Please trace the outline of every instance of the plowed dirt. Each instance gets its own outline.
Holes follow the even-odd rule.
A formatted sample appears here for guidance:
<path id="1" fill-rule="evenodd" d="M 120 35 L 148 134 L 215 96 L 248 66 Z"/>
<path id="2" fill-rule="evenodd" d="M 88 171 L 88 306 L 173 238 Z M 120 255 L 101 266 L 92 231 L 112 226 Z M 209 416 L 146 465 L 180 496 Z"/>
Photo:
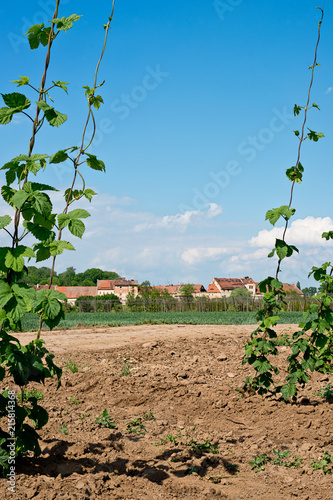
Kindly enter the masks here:
<path id="1" fill-rule="evenodd" d="M 243 394 L 236 390 L 251 373 L 248 367 L 241 364 L 244 352 L 243 343 L 254 328 L 250 326 L 145 325 L 126 327 L 82 327 L 65 331 L 45 332 L 46 347 L 56 354 L 56 362 L 64 368 L 61 388 L 56 390 L 56 381 L 48 381 L 45 387 L 30 386 L 44 393 L 43 405 L 50 413 L 49 423 L 40 431 L 42 454 L 39 458 L 27 457 L 16 468 L 16 493 L 9 493 L 7 480 L 3 479 L 0 484 L 0 498 L 34 499 L 39 500 L 124 499 L 128 500 L 151 499 L 275 499 L 328 500 L 333 498 L 332 475 L 313 469 L 310 462 L 321 460 L 326 450 L 333 455 L 333 427 L 332 404 L 318 395 L 319 389 L 333 382 L 333 375 L 315 374 L 295 404 L 286 404 L 281 398 Z M 268 464 L 256 473 L 248 463 L 264 452 L 274 460 L 273 449 L 291 453 L 284 461 L 303 459 L 298 467 Z M 94 422 L 106 408 L 117 428 L 109 428 Z M 290 348 L 282 347 L 278 364 L 283 367 Z M 281 324 L 278 332 L 290 335 L 295 327 Z M 69 359 L 78 365 L 80 371 L 73 373 L 65 366 Z M 129 361 L 130 375 L 120 376 L 125 358 Z M 33 333 L 18 334 L 21 342 L 26 343 L 32 339 Z M 127 423 L 140 417 L 143 427 L 131 425 L 131 433 Z"/>

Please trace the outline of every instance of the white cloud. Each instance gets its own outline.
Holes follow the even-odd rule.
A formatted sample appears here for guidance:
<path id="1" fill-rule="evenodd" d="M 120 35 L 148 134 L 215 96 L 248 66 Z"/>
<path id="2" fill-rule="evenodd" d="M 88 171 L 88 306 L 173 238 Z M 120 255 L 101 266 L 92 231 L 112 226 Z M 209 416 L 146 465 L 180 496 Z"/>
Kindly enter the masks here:
<path id="1" fill-rule="evenodd" d="M 209 203 L 208 205 L 209 207 L 209 211 L 208 209 L 207 216 L 208 218 L 212 218 L 216 217 L 222 213 L 223 211 L 222 207 L 219 205 L 215 203 Z"/>
<path id="2" fill-rule="evenodd" d="M 134 232 L 139 232 L 147 230 L 166 229 L 176 229 L 181 232 L 185 232 L 187 228 L 191 225 L 199 223 L 207 218 L 211 219 L 216 217 L 222 213 L 222 207 L 214 203 L 207 204 L 208 210 L 185 211 L 185 213 L 179 213 L 175 215 L 167 215 L 162 217 L 150 216 L 152 220 L 151 222 L 145 222 L 138 224 L 134 227 Z"/>
<path id="3" fill-rule="evenodd" d="M 287 232 L 287 244 L 313 246 L 323 246 L 327 241 L 322 239 L 322 233 L 333 230 L 333 220 L 329 217 L 319 217 L 317 218 L 310 216 L 303 219 L 298 219 L 292 222 Z M 275 244 L 275 239 L 277 238 L 281 239 L 283 234 L 283 228 L 279 227 L 279 228 L 276 227 L 271 230 L 263 230 L 259 232 L 257 236 L 253 237 L 249 242 L 250 245 L 254 247 L 268 247 L 273 248 Z"/>
<path id="4" fill-rule="evenodd" d="M 202 247 L 192 248 L 186 250 L 182 253 L 181 258 L 186 264 L 191 265 L 195 265 L 208 260 L 214 261 L 219 259 L 222 256 L 229 252 L 230 250 L 226 248 L 220 247 L 210 247 L 206 248 Z"/>
<path id="5" fill-rule="evenodd" d="M 330 86 L 330 88 L 329 86 L 325 93 L 328 94 L 332 92 L 333 91 L 333 87 Z"/>

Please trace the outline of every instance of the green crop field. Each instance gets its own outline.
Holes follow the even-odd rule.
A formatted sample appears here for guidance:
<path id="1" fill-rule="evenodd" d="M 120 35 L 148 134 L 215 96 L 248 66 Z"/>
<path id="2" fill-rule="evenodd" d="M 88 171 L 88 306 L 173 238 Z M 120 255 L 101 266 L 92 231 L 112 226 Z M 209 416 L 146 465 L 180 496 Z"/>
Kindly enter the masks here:
<path id="1" fill-rule="evenodd" d="M 58 328 L 71 328 L 75 327 L 79 324 L 90 326 L 97 325 L 120 326 L 129 325 L 152 324 L 193 324 L 238 325 L 242 324 L 247 325 L 251 324 L 256 325 L 256 312 L 158 312 L 154 313 L 142 312 L 118 312 L 116 313 L 65 313 L 65 319 L 60 322 Z M 302 320 L 303 312 L 286 312 L 280 314 L 280 323 L 285 324 L 298 323 Z M 26 314 L 22 321 L 22 327 L 24 331 L 38 329 L 39 318 L 33 314 Z"/>

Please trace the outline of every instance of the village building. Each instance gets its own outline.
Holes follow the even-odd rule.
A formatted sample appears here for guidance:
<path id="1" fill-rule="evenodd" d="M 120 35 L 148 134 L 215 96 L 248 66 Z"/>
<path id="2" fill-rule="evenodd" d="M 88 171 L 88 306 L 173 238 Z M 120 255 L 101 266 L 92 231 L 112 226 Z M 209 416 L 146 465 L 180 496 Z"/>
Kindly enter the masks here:
<path id="1" fill-rule="evenodd" d="M 64 286 L 52 285 L 50 288 L 66 295 L 67 299 L 67 303 L 72 304 L 70 305 L 75 305 L 77 299 L 82 296 L 90 296 L 94 297 L 97 296 L 97 286 Z M 37 290 L 42 289 L 49 289 L 49 285 L 37 285 L 33 287 Z"/>
<path id="2" fill-rule="evenodd" d="M 251 277 L 247 276 L 243 278 L 213 278 L 208 288 L 208 293 L 216 298 L 221 297 L 230 297 L 232 290 L 239 288 L 246 288 L 254 298 L 256 294 L 256 284 Z"/>
<path id="3" fill-rule="evenodd" d="M 159 291 L 168 293 L 169 294 L 173 297 L 178 299 L 178 298 L 182 297 L 181 288 L 185 285 L 176 285 L 170 284 L 172 285 L 165 285 L 167 286 L 162 285 L 154 286 L 152 288 Z M 196 297 L 206 296 L 207 293 L 205 287 L 201 284 L 191 284 L 194 288 L 193 296 Z"/>
<path id="4" fill-rule="evenodd" d="M 139 292 L 138 281 L 136 280 L 127 280 L 124 278 L 116 280 L 97 280 L 97 295 L 113 294 L 117 296 L 120 300 L 122 304 L 125 304 L 127 300 L 127 295 L 131 293 L 131 294 L 135 299 Z"/>
<path id="5" fill-rule="evenodd" d="M 303 292 L 294 284 L 283 283 L 282 290 L 288 294 L 292 294 L 302 296 L 304 296 Z M 257 282 L 256 285 L 256 295 L 259 299 L 259 297 L 263 297 L 263 293 L 260 292 L 259 287 L 259 282 Z"/>
<path id="6" fill-rule="evenodd" d="M 97 280 L 97 286 L 64 286 L 52 285 L 51 288 L 65 294 L 67 298 L 67 302 L 72 305 L 75 305 L 77 299 L 84 296 L 95 297 L 107 294 L 113 294 L 117 296 L 122 304 L 126 304 L 128 294 L 132 292 L 134 299 L 138 294 L 138 281 L 134 280 L 127 280 L 124 278 L 116 280 Z M 36 285 L 34 289 L 49 289 L 48 285 Z"/>

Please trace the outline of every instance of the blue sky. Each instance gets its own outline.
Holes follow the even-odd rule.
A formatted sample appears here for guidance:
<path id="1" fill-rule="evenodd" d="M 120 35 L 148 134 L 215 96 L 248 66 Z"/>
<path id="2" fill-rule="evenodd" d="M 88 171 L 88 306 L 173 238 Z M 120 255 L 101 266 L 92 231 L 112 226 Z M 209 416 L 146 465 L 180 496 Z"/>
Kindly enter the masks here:
<path id="1" fill-rule="evenodd" d="M 87 231 L 82 240 L 72 241 L 78 252 L 62 254 L 57 263 L 58 273 L 72 264 L 78 272 L 90 267 L 112 269 L 127 277 L 158 284 L 193 282 L 207 285 L 213 277 L 241 277 L 247 275 L 258 281 L 275 272 L 276 261 L 266 257 L 282 229 L 273 229 L 265 220 L 266 210 L 289 203 L 290 184 L 284 172 L 296 162 L 298 143 L 292 131 L 301 127 L 301 121 L 292 117 L 293 104 L 305 105 L 310 73 L 307 69 L 312 63 L 319 16 L 315 0 L 268 2 L 249 0 L 159 2 L 130 0 L 123 2 L 116 0 L 114 20 L 100 74 L 104 104 L 96 114 L 97 134 L 91 151 L 106 163 L 106 174 L 88 170 L 84 172 L 87 185 L 100 193 L 90 205 L 81 202 L 78 206 L 89 209 L 92 216 L 85 220 Z M 333 8 L 327 3 L 318 60 L 321 65 L 316 72 L 311 102 L 316 102 L 322 111 L 311 110 L 307 126 L 326 135 L 317 143 L 305 141 L 302 160 L 305 169 L 304 182 L 296 186 L 293 206 L 296 211 L 287 241 L 299 247 L 301 254 L 285 261 L 280 279 L 289 282 L 301 281 L 302 287 L 312 284 L 307 278 L 310 267 L 331 259 L 332 246 L 320 240 L 321 231 L 333 229 L 332 203 L 330 194 L 332 157 L 333 70 L 331 60 Z M 110 14 L 111 2 L 90 3 L 85 0 L 62 0 L 59 15 L 82 14 L 82 18 L 56 40 L 51 60 L 49 79 L 70 82 L 68 96 L 60 91 L 53 93 L 57 110 L 68 114 L 68 121 L 57 130 L 47 126 L 38 135 L 35 152 L 49 154 L 79 143 L 86 110 L 82 86 L 91 85 L 104 34 L 102 27 Z M 1 25 L 0 49 L 6 60 L 2 66 L 1 93 L 13 92 L 17 88 L 9 82 L 23 75 L 39 84 L 45 55 L 45 49 L 31 51 L 22 35 L 31 25 L 51 20 L 55 0 L 19 1 L 14 4 L 4 3 L 0 6 Z M 1 127 L 1 164 L 27 151 L 31 128 L 28 118 L 16 116 L 12 123 Z M 56 185 L 62 191 L 69 185 L 71 173 L 69 166 L 61 164 L 42 174 L 41 181 Z M 61 196 L 56 194 L 54 207 L 61 211 Z M 2 201 L 0 207 L 2 214 L 9 213 Z"/>

